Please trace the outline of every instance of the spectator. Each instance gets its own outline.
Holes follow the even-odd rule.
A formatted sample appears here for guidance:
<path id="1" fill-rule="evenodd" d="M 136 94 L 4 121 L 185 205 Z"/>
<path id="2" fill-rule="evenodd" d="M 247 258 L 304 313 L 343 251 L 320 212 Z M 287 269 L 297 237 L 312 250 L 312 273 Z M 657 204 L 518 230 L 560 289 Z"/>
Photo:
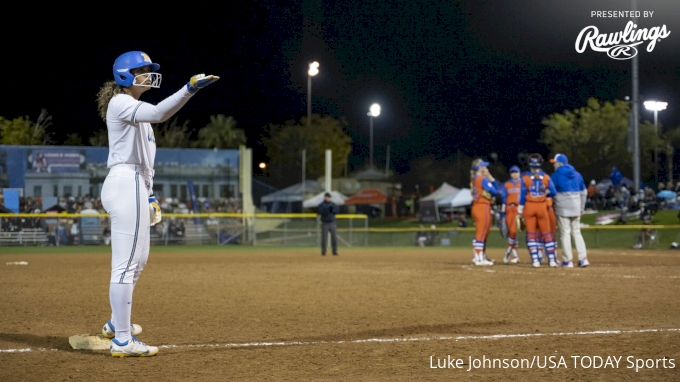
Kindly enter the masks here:
<path id="1" fill-rule="evenodd" d="M 616 194 L 614 186 L 610 186 L 606 192 L 604 197 L 605 201 L 605 209 L 608 210 L 612 210 L 614 207 L 616 200 Z"/>
<path id="2" fill-rule="evenodd" d="M 71 226 L 71 240 L 73 245 L 78 245 L 80 241 L 79 238 L 79 232 L 78 221 L 79 220 L 75 219 Z"/>
<path id="3" fill-rule="evenodd" d="M 620 171 L 615 167 L 617 166 L 613 166 L 610 175 L 610 179 L 615 189 L 618 189 L 621 183 L 622 179 L 622 175 Z"/>
<path id="4" fill-rule="evenodd" d="M 665 190 L 665 184 L 663 182 L 659 182 L 657 187 L 658 189 L 657 193 L 662 191 Z"/>
<path id="5" fill-rule="evenodd" d="M 622 208 L 627 208 L 631 195 L 627 188 L 623 185 L 620 190 L 618 200 L 618 204 L 619 208 L 624 209 Z"/>
<path id="6" fill-rule="evenodd" d="M 600 196 L 598 192 L 598 188 L 597 187 L 595 179 L 591 180 L 590 184 L 587 189 L 587 195 L 589 207 L 592 209 L 599 209 L 599 205 L 598 200 Z"/>
<path id="7" fill-rule="evenodd" d="M 568 158 L 563 154 L 556 154 L 550 162 L 554 164 L 555 171 L 551 176 L 555 186 L 557 193 L 554 198 L 554 208 L 560 231 L 562 246 L 562 253 L 563 259 L 562 266 L 566 267 L 573 268 L 573 259 L 571 241 L 573 237 L 577 249 L 580 267 L 585 267 L 589 265 L 587 257 L 585 242 L 582 236 L 580 228 L 580 218 L 583 214 L 585 207 L 587 196 L 587 191 L 582 175 L 575 170 L 574 167 L 568 164 Z"/>

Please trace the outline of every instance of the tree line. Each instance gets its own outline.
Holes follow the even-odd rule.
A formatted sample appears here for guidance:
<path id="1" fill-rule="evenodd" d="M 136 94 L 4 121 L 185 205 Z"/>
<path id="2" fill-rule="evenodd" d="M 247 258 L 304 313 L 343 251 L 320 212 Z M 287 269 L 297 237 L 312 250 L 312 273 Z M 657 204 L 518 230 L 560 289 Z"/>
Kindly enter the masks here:
<path id="1" fill-rule="evenodd" d="M 612 166 L 616 166 L 624 175 L 632 178 L 632 153 L 628 144 L 631 109 L 628 101 L 617 100 L 604 102 L 592 97 L 583 107 L 552 114 L 542 120 L 541 142 L 550 150 L 550 155 L 563 152 L 587 180 L 606 178 Z M 352 149 L 352 140 L 346 132 L 347 123 L 345 119 L 313 114 L 309 120 L 305 117 L 280 124 L 269 124 L 259 139 L 267 150 L 269 182 L 280 188 L 301 180 L 302 152 L 305 149 L 306 173 L 309 180 L 325 175 L 325 149 L 332 149 L 333 177 L 342 176 Z M 157 147 L 234 149 L 246 144 L 246 135 L 233 116 L 212 115 L 208 124 L 198 130 L 197 139 L 192 139 L 188 121 L 181 122 L 176 118 L 153 126 Z M 432 155 L 414 159 L 409 171 L 401 176 L 403 183 L 422 185 L 421 192 L 428 193 L 422 188 L 439 185 L 443 180 L 459 187 L 466 187 L 469 181 L 469 166 L 474 158 L 460 152 L 439 161 Z M 667 181 L 673 181 L 673 165 L 676 147 L 680 146 L 680 127 L 666 129 L 660 124 L 656 135 L 654 124 L 646 120 L 639 124 L 642 180 L 654 179 L 654 152 L 659 151 L 659 166 Z M 0 143 L 8 145 L 41 145 L 54 144 L 48 131 L 53 118 L 43 109 L 35 121 L 26 116 L 10 119 L 0 118 Z M 63 145 L 82 146 L 86 142 L 91 146 L 108 146 L 107 130 L 103 129 L 86 138 L 72 133 L 64 140 Z M 507 167 L 488 157 L 491 161 L 491 170 L 498 179 L 508 176 Z M 520 155 L 516 164 L 523 166 Z M 546 162 L 546 170 L 552 170 Z"/>

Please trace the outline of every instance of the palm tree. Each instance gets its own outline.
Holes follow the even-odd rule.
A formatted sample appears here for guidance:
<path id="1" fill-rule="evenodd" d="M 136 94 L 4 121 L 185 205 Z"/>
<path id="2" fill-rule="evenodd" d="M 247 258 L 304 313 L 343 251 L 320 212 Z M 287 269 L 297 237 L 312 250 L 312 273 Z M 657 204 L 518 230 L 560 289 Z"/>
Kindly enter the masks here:
<path id="1" fill-rule="evenodd" d="M 108 146 L 108 131 L 105 129 L 99 129 L 93 136 L 89 138 L 89 142 L 91 146 L 99 147 L 104 146 Z"/>
<path id="2" fill-rule="evenodd" d="M 232 116 L 227 117 L 224 115 L 220 114 L 215 116 L 210 116 L 210 123 L 199 130 L 198 139 L 194 144 L 195 147 L 205 148 L 234 149 L 246 143 L 246 139 L 244 131 L 236 127 L 236 122 Z"/>
<path id="3" fill-rule="evenodd" d="M 175 118 L 162 124 L 153 124 L 153 126 L 157 147 L 185 148 L 189 147 L 190 133 L 188 126 L 189 121 L 187 120 L 181 125 L 178 124 L 178 119 L 176 116 Z"/>

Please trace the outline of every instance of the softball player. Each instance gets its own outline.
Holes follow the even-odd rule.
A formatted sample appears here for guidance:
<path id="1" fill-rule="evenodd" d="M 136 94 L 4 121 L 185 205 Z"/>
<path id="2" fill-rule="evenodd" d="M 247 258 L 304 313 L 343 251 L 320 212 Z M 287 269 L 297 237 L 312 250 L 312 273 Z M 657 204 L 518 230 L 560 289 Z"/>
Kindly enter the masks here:
<path id="1" fill-rule="evenodd" d="M 546 204 L 548 211 L 548 215 L 550 224 L 550 228 L 553 235 L 555 246 L 555 252 L 557 257 L 558 242 L 556 239 L 556 234 L 557 222 L 556 217 L 553 206 L 553 200 L 554 194 L 552 195 L 548 195 L 546 199 Z M 539 262 L 543 264 L 543 259 L 547 256 L 545 247 L 545 243 L 539 243 Z M 537 173 L 541 175 L 547 175 L 542 169 Z"/>
<path id="2" fill-rule="evenodd" d="M 540 267 L 539 252 L 539 243 L 543 242 L 545 246 L 549 262 L 550 267 L 558 267 L 559 263 L 556 261 L 554 238 L 553 234 L 551 230 L 546 199 L 550 195 L 556 195 L 556 190 L 552 181 L 548 174 L 540 175 L 540 169 L 544 159 L 538 154 L 532 154 L 529 158 L 529 164 L 532 175 L 523 175 L 521 184 L 520 203 L 517 213 L 522 214 L 525 221 L 527 234 L 527 242 L 531 256 L 533 267 Z"/>
<path id="3" fill-rule="evenodd" d="M 507 181 L 503 184 L 502 194 L 503 196 L 502 215 L 504 215 L 508 229 L 507 247 L 504 259 L 504 263 L 510 263 L 515 264 L 519 262 L 518 251 L 517 228 L 515 220 L 519 203 L 521 189 L 520 176 L 520 169 L 516 166 L 511 166 L 510 171 L 511 179 Z"/>
<path id="4" fill-rule="evenodd" d="M 485 250 L 486 240 L 490 231 L 492 223 L 491 205 L 493 201 L 493 196 L 498 192 L 493 184 L 494 179 L 489 172 L 487 166 L 490 164 L 480 159 L 473 160 L 471 171 L 471 190 L 473 199 L 471 213 L 476 228 L 473 242 L 474 256 L 473 263 L 478 266 L 490 266 L 495 263 L 486 257 Z"/>
<path id="5" fill-rule="evenodd" d="M 151 356 L 157 354 L 159 348 L 145 344 L 134 337 L 143 331 L 139 325 L 131 324 L 131 314 L 133 290 L 148 259 L 150 242 L 150 227 L 161 221 L 161 211 L 153 193 L 154 162 L 156 151 L 156 145 L 151 123 L 164 122 L 175 114 L 200 89 L 217 81 L 219 76 L 194 75 L 187 84 L 156 106 L 139 100 L 140 96 L 151 88 L 159 88 L 161 82 L 160 65 L 153 62 L 145 52 L 131 51 L 118 56 L 113 66 L 114 81 L 106 82 L 98 93 L 97 99 L 99 114 L 107 124 L 109 147 L 107 166 L 110 170 L 103 185 L 101 197 L 102 203 L 111 220 L 112 266 L 109 295 L 112 312 L 111 319 L 103 326 L 102 335 L 113 340 L 109 350 L 114 357 Z"/>

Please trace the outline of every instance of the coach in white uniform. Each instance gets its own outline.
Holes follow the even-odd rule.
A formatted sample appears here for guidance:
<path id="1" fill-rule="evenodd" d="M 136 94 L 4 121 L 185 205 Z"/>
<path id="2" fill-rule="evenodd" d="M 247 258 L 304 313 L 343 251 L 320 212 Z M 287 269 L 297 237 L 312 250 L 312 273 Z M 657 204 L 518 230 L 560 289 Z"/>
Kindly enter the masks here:
<path id="1" fill-rule="evenodd" d="M 554 209 L 561 237 L 563 261 L 561 266 L 573 268 L 573 258 L 571 242 L 572 237 L 573 237 L 578 255 L 580 267 L 585 267 L 589 265 L 587 256 L 585 243 L 580 230 L 580 218 L 584 212 L 587 199 L 587 190 L 582 175 L 575 170 L 568 162 L 568 158 L 563 154 L 556 154 L 554 158 L 549 161 L 554 164 L 555 171 L 551 176 L 557 192 L 554 198 Z"/>
<path id="2" fill-rule="evenodd" d="M 161 75 L 155 72 L 160 69 L 160 65 L 152 61 L 147 54 L 139 51 L 131 51 L 119 56 L 113 66 L 114 81 L 107 82 L 99 91 L 97 99 L 99 114 L 106 122 L 108 131 L 109 153 L 107 165 L 110 169 L 102 189 L 102 203 L 111 220 L 112 267 L 109 296 L 112 313 L 111 319 L 103 326 L 102 333 L 105 337 L 112 338 L 111 353 L 114 357 L 154 356 L 159 348 L 145 344 L 134 337 L 142 332 L 140 325 L 131 325 L 131 306 L 134 287 L 148 259 L 150 243 L 150 227 L 161 221 L 161 212 L 153 193 L 154 162 L 156 151 L 155 138 L 151 123 L 164 122 L 178 112 L 198 90 L 218 80 L 217 76 L 195 75 L 185 86 L 156 106 L 139 100 L 140 96 L 151 87 L 160 88 Z"/>

